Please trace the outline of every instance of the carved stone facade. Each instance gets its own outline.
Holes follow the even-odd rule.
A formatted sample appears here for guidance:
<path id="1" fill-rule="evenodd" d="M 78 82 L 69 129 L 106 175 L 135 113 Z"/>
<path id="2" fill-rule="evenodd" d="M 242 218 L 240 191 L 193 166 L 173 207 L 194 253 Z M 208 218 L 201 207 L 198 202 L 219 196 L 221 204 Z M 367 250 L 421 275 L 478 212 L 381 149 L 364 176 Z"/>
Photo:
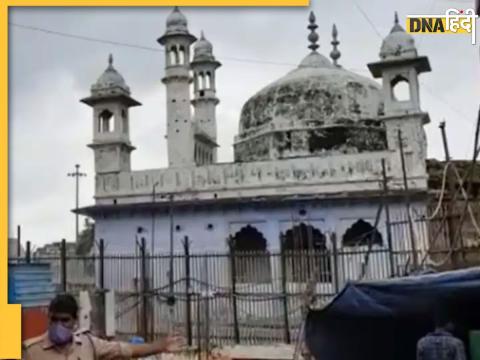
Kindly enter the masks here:
<path id="1" fill-rule="evenodd" d="M 98 175 L 96 181 L 96 196 L 98 204 L 110 204 L 114 198 L 118 203 L 138 203 L 134 196 L 151 198 L 154 184 L 156 193 L 174 193 L 177 198 L 192 199 L 201 197 L 207 199 L 236 197 L 240 192 L 256 197 L 276 194 L 318 195 L 345 192 L 354 193 L 361 190 L 380 191 L 382 171 L 381 162 L 384 158 L 390 189 L 403 189 L 399 152 L 385 151 L 370 154 L 336 155 L 325 158 L 316 157 L 306 158 L 300 162 L 294 159 L 273 161 L 221 164 L 199 167 L 189 167 L 125 172 L 117 174 Z M 426 190 L 426 174 L 423 167 L 414 161 L 411 154 L 406 153 L 406 164 L 411 190 Z M 302 194 L 296 192 L 298 188 L 303 188 Z"/>

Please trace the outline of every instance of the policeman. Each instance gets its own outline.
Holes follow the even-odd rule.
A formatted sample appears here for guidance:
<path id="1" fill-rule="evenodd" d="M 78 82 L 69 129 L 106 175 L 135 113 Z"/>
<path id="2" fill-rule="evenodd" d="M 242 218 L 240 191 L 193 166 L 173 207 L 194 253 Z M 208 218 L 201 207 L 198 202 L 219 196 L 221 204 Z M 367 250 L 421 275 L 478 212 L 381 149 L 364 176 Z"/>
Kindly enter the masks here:
<path id="1" fill-rule="evenodd" d="M 106 341 L 93 336 L 87 331 L 77 330 L 78 303 L 71 294 L 63 294 L 55 296 L 48 308 L 49 324 L 48 330 L 44 335 L 25 341 L 23 345 L 22 360 L 91 360 L 140 358 L 163 353 L 180 352 L 184 346 L 184 341 L 181 337 L 171 336 L 160 341 L 148 344 L 133 344 L 111 341 Z"/>

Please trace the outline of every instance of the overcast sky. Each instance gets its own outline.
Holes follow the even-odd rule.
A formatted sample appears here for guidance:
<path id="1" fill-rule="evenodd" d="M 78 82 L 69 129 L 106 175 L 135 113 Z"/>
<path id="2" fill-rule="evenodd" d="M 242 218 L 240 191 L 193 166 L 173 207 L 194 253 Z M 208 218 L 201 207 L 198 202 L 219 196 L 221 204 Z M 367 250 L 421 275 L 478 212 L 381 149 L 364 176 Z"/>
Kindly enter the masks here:
<path id="1" fill-rule="evenodd" d="M 10 235 L 14 235 L 18 224 L 22 225 L 22 238 L 39 245 L 65 238 L 74 241 L 74 216 L 70 211 L 74 206 L 74 179 L 66 176 L 78 162 L 88 177 L 81 179 L 81 205 L 93 204 L 93 152 L 85 146 L 91 141 L 92 111 L 78 100 L 88 95 L 90 87 L 106 67 L 108 54 L 113 52 L 115 68 L 121 72 L 131 89 L 133 96 L 144 105 L 131 110 L 131 141 L 137 149 L 132 156 L 133 169 L 166 167 L 165 116 L 165 89 L 160 80 L 164 73 L 164 56 L 156 39 L 165 31 L 165 21 L 172 8 L 14 8 L 10 7 L 9 72 L 10 103 L 9 107 L 10 195 Z M 377 60 L 382 38 L 388 34 L 393 22 L 393 12 L 397 10 L 403 25 L 407 14 L 440 14 L 450 7 L 463 9 L 472 7 L 473 1 L 419 0 L 313 0 L 310 8 L 181 8 L 188 18 L 190 31 L 197 36 L 203 28 L 206 36 L 214 45 L 214 53 L 223 65 L 217 72 L 217 94 L 221 101 L 217 111 L 220 149 L 219 161 L 231 161 L 233 137 L 237 132 L 240 110 L 245 101 L 257 91 L 294 68 L 307 53 L 307 16 L 312 8 L 316 12 L 320 38 L 320 52 L 326 55 L 331 51 L 331 26 L 335 21 L 339 31 L 341 66 L 369 77 L 366 64 Z M 420 54 L 429 56 L 433 72 L 421 75 L 421 100 L 423 109 L 429 112 L 432 122 L 427 128 L 430 157 L 444 158 L 438 123 L 446 119 L 451 152 L 454 158 L 471 158 L 473 143 L 473 132 L 479 101 L 479 52 L 466 35 L 417 35 L 415 39 Z M 148 50 L 76 39 L 19 27 L 14 24 L 153 48 Z"/>

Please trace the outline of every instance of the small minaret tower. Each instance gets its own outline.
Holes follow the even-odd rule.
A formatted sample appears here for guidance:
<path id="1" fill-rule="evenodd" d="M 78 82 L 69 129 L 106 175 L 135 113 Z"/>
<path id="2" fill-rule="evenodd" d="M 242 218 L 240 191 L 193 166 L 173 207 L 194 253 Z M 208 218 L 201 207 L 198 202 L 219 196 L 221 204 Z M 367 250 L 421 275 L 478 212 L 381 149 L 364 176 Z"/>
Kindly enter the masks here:
<path id="1" fill-rule="evenodd" d="M 382 78 L 382 95 L 384 106 L 382 118 L 386 126 L 388 147 L 393 150 L 397 150 L 399 146 L 398 134 L 400 129 L 402 137 L 402 142 L 407 152 L 413 152 L 414 161 L 424 164 L 426 159 L 426 139 L 424 127 L 429 121 L 428 113 L 423 112 L 420 107 L 418 74 L 431 71 L 430 65 L 427 56 L 418 56 L 413 37 L 405 31 L 399 23 L 397 13 L 395 13 L 394 25 L 389 34 L 383 41 L 380 53 L 380 61 L 368 64 L 369 69 L 375 78 Z"/>
<path id="2" fill-rule="evenodd" d="M 196 37 L 189 33 L 186 18 L 176 6 L 172 13 L 168 16 L 166 24 L 167 28 L 165 34 L 157 40 L 158 42 L 165 47 L 165 76 L 162 80 L 166 86 L 167 92 L 167 133 L 168 155 L 169 166 L 175 167 L 180 166 L 192 166 L 195 164 L 194 157 L 194 129 L 191 112 L 190 85 L 192 81 L 190 74 L 190 45 L 196 41 Z"/>
<path id="3" fill-rule="evenodd" d="M 135 149 L 130 142 L 129 127 L 129 107 L 142 105 L 130 96 L 130 90 L 122 76 L 113 66 L 113 56 L 110 55 L 108 61 L 108 67 L 91 88 L 91 96 L 80 100 L 93 108 L 93 142 L 88 146 L 93 149 L 95 158 L 95 170 L 96 174 L 105 174 L 131 171 L 130 156 L 131 152 Z"/>
<path id="4" fill-rule="evenodd" d="M 217 161 L 217 136 L 216 113 L 216 107 L 219 101 L 216 95 L 216 88 L 215 73 L 217 68 L 222 65 L 217 61 L 213 55 L 213 48 L 211 43 L 207 40 L 202 32 L 200 39 L 194 44 L 194 54 L 193 61 L 191 65 L 193 71 L 194 83 L 194 98 L 191 103 L 194 107 L 194 118 L 196 134 L 195 139 L 195 161 L 197 165 L 204 165 Z"/>

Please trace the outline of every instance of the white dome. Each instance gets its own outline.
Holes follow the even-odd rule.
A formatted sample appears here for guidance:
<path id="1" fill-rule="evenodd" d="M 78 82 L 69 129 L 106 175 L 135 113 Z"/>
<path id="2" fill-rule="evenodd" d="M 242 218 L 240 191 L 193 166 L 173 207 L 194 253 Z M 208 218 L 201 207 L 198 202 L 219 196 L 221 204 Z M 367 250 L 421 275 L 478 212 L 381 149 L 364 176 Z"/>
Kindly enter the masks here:
<path id="1" fill-rule="evenodd" d="M 183 32 L 188 32 L 188 24 L 187 19 L 180 11 L 178 7 L 175 7 L 173 11 L 167 18 L 166 24 L 167 26 L 167 33 L 178 32 L 182 33 Z"/>
<path id="2" fill-rule="evenodd" d="M 382 108 L 380 85 L 373 80 L 335 66 L 327 58 L 313 51 L 301 63 L 299 67 L 266 87 L 251 97 L 243 106 L 240 118 L 239 131 L 235 144 L 235 161 L 254 161 L 270 159 L 318 155 L 330 153 L 356 153 L 366 151 L 383 150 L 386 146 L 384 123 L 378 118 Z M 291 144 L 285 148 L 284 144 Z"/>
<path id="3" fill-rule="evenodd" d="M 335 68 L 333 64 L 326 57 L 315 51 L 313 51 L 303 59 L 298 68 Z"/>
<path id="4" fill-rule="evenodd" d="M 417 57 L 417 49 L 416 49 L 413 37 L 409 34 L 399 25 L 398 20 L 398 16 L 395 12 L 395 23 L 389 35 L 383 40 L 380 53 L 380 59 L 385 60 L 407 58 L 413 58 Z"/>
<path id="5" fill-rule="evenodd" d="M 195 42 L 194 47 L 194 61 L 209 60 L 214 60 L 213 51 L 213 47 L 210 41 L 207 40 L 204 36 L 203 31 L 199 40 Z"/>
<path id="6" fill-rule="evenodd" d="M 312 156 L 321 156 L 333 153 L 358 153 L 368 151 L 384 150 L 386 146 L 386 136 L 384 124 L 379 118 L 383 108 L 380 85 L 373 80 L 346 70 L 335 64 L 318 52 L 315 16 L 311 12 L 308 28 L 311 32 L 308 37 L 311 51 L 301 62 L 297 68 L 261 90 L 251 97 L 242 108 L 239 125 L 239 133 L 236 137 L 234 147 L 235 161 L 258 161 L 270 159 L 307 157 Z M 334 27 L 334 39 L 337 31 Z M 336 39 L 333 44 L 338 45 Z"/>
<path id="7" fill-rule="evenodd" d="M 121 74 L 113 67 L 113 58 L 111 54 L 109 57 L 109 64 L 107 68 L 103 73 L 98 79 L 94 85 L 92 85 L 91 90 L 93 95 L 101 95 L 104 93 L 111 93 L 120 92 L 128 94 L 130 93 L 130 90 Z"/>

